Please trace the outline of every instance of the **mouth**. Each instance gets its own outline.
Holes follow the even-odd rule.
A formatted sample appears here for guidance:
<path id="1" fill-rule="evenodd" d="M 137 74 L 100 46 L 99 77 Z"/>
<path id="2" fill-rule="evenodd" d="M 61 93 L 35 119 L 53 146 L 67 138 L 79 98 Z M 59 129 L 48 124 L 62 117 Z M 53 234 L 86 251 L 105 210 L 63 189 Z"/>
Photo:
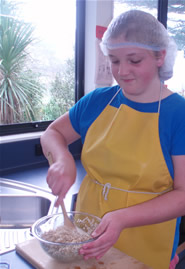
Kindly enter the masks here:
<path id="1" fill-rule="evenodd" d="M 129 83 L 134 81 L 134 79 L 123 79 L 121 80 L 125 83 Z"/>

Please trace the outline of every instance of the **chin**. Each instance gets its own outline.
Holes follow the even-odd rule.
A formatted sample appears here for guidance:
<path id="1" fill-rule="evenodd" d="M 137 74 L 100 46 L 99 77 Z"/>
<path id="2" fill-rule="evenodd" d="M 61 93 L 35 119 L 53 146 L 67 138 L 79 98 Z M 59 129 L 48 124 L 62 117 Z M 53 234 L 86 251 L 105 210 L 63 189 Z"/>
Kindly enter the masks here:
<path id="1" fill-rule="evenodd" d="M 131 80 L 126 82 L 124 81 L 125 82 L 121 81 L 120 80 L 119 84 L 122 89 L 128 89 L 128 91 L 132 90 L 131 91 L 135 89 L 136 88 L 137 88 L 135 84 L 135 80 Z"/>

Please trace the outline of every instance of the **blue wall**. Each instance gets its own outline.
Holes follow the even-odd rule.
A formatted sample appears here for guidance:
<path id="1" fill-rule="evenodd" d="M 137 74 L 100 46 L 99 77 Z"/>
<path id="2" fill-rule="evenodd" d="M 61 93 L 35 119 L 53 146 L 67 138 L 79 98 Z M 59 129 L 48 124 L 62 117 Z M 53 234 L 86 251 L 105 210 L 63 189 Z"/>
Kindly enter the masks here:
<path id="1" fill-rule="evenodd" d="M 46 163 L 47 162 L 46 158 L 42 155 L 40 156 L 36 156 L 35 150 L 35 146 L 36 144 L 40 144 L 40 139 L 35 139 L 31 140 L 27 140 L 15 142 L 0 144 L 0 176 L 4 173 L 10 170 L 13 170 L 32 166 Z"/>
<path id="2" fill-rule="evenodd" d="M 35 145 L 40 145 L 40 140 L 39 138 L 37 139 L 27 140 L 15 142 L 0 144 L 0 176 L 1 176 L 11 171 L 15 171 L 18 170 L 45 165 L 48 163 L 47 162 L 46 158 L 42 155 L 38 156 L 36 153 Z M 81 148 L 81 141 L 79 140 L 69 146 L 69 148 L 73 155 L 76 159 L 80 158 Z"/>

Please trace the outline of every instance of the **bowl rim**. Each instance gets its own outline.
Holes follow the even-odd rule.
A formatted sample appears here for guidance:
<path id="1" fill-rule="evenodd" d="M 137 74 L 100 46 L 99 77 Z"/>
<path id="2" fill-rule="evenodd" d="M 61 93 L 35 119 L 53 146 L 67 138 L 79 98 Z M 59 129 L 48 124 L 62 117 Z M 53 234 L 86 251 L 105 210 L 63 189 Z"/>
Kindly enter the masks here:
<path id="1" fill-rule="evenodd" d="M 94 237 L 88 240 L 86 240 L 82 242 L 76 242 L 72 243 L 68 242 L 67 243 L 55 242 L 49 241 L 44 239 L 39 236 L 38 235 L 36 231 L 36 226 L 44 220 L 46 219 L 50 219 L 51 217 L 63 215 L 62 211 L 61 213 L 57 213 L 48 215 L 43 217 L 39 219 L 32 225 L 30 233 L 37 239 L 42 243 L 48 244 L 56 246 L 64 246 L 81 245 L 90 242 L 91 242 L 97 239 L 99 237 Z M 67 213 L 78 214 L 90 216 L 95 218 L 99 221 L 101 221 L 101 217 L 100 219 L 99 217 L 89 213 L 77 211 L 67 211 Z"/>

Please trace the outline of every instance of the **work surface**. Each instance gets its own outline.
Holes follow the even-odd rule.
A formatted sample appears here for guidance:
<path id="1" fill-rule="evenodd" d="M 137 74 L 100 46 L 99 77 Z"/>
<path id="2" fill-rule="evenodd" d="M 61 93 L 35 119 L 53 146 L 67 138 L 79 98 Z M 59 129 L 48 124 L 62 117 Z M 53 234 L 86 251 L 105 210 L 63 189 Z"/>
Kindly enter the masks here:
<path id="1" fill-rule="evenodd" d="M 41 247 L 39 243 L 35 238 L 30 240 L 26 241 L 17 245 L 16 250 L 20 255 L 30 263 L 37 269 L 123 269 L 149 269 L 149 267 L 131 257 L 116 249 L 112 248 L 99 260 L 91 259 L 85 262 L 84 260 L 66 264 L 59 263 L 46 254 Z"/>

